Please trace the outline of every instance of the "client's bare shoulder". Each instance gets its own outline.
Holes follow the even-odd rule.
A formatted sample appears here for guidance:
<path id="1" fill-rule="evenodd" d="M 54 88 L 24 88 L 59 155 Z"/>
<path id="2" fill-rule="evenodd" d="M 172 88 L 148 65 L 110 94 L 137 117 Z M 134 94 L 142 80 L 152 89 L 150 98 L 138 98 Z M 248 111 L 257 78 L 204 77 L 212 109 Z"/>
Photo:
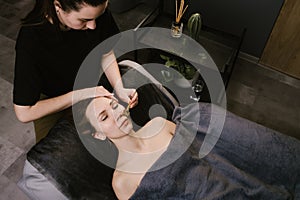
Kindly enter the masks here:
<path id="1" fill-rule="evenodd" d="M 112 185 L 113 189 L 115 193 L 119 200 L 127 200 L 133 195 L 137 188 L 143 176 L 143 174 L 137 173 L 136 174 L 123 172 L 116 170 L 115 171 L 113 176 Z"/>
<path id="2" fill-rule="evenodd" d="M 161 117 L 156 117 L 151 120 L 136 133 L 135 137 L 138 137 L 146 141 L 144 149 L 141 150 L 142 154 L 131 154 L 131 160 L 130 158 L 131 165 L 126 166 L 140 166 L 143 172 L 144 173 L 135 173 L 123 171 L 115 170 L 112 182 L 113 188 L 119 200 L 120 199 L 129 199 L 136 190 L 146 172 L 167 148 L 174 134 L 176 126 L 173 122 L 167 120 Z M 123 162 L 120 156 L 118 162 Z M 138 167 L 138 171 L 141 171 Z"/>
<path id="3" fill-rule="evenodd" d="M 173 135 L 174 135 L 175 130 L 176 126 L 175 123 L 172 122 L 161 117 L 156 117 L 152 119 L 140 130 L 147 132 L 150 132 L 150 135 L 154 133 L 155 132 L 162 132 L 167 133 Z"/>

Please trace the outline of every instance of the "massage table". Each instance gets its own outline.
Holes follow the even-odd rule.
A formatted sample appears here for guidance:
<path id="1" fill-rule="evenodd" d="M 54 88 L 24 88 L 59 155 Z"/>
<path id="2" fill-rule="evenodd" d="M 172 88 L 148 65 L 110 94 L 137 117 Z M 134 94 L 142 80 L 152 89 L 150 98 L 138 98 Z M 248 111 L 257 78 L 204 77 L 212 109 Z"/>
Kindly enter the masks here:
<path id="1" fill-rule="evenodd" d="M 176 123 L 176 133 L 165 153 L 159 158 L 146 174 L 131 199 L 300 199 L 300 144 L 297 139 L 284 135 L 273 130 L 230 113 L 220 106 L 209 103 L 196 102 L 182 107 L 173 94 L 138 64 L 131 61 L 124 61 L 119 64 L 127 71 L 131 70 L 135 74 L 134 78 L 124 85 L 134 87 L 134 81 L 142 81 L 142 86 L 138 88 L 139 98 L 139 105 L 131 111 L 132 117 L 137 126 L 141 126 L 154 116 L 145 115 L 152 106 L 159 104 L 164 112 L 158 112 L 156 116 L 162 116 Z M 69 119 L 61 119 L 50 131 L 48 135 L 28 152 L 23 175 L 18 185 L 31 199 L 117 199 L 111 185 L 112 176 L 114 171 L 113 167 L 116 160 L 110 159 L 109 165 L 99 162 L 98 156 L 106 157 L 106 152 L 111 152 L 108 158 L 118 155 L 115 146 L 95 140 L 101 147 L 98 155 L 92 155 L 78 134 L 73 121 Z M 222 127 L 219 132 L 214 126 L 221 122 Z"/>

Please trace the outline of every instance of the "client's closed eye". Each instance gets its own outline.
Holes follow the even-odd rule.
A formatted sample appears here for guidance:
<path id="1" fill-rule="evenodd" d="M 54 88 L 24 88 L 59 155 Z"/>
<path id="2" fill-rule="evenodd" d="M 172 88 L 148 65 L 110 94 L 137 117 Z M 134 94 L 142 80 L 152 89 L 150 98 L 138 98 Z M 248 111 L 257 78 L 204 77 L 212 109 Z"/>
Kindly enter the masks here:
<path id="1" fill-rule="evenodd" d="M 104 110 L 99 114 L 98 119 L 100 121 L 105 121 L 108 117 L 108 116 L 105 110 Z M 111 100 L 110 105 L 113 110 L 117 109 L 119 104 L 118 103 L 117 101 L 113 100 Z"/>
<path id="2" fill-rule="evenodd" d="M 117 101 L 113 100 L 110 102 L 110 106 L 113 107 L 111 108 L 115 110 L 118 106 L 119 105 Z"/>
<path id="3" fill-rule="evenodd" d="M 108 115 L 104 113 L 102 114 L 98 117 L 99 122 L 100 121 L 105 121 L 108 117 Z"/>

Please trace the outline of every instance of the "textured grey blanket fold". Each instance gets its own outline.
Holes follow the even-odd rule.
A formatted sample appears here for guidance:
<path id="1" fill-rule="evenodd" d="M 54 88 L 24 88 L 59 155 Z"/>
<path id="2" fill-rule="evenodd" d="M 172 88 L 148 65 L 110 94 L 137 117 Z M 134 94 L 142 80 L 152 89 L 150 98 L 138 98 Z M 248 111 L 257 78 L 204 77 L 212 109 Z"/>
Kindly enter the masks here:
<path id="1" fill-rule="evenodd" d="M 261 199 L 265 200 L 286 199 L 300 199 L 300 143 L 297 139 L 283 135 L 275 131 L 237 116 L 231 113 L 227 112 L 224 125 L 220 137 L 216 134 L 217 143 L 209 153 L 201 159 L 199 155 L 200 148 L 203 143 L 205 137 L 212 117 L 221 118 L 218 111 L 212 113 L 211 104 L 195 104 L 182 109 L 180 108 L 175 109 L 173 118 L 177 123 L 177 127 L 176 134 L 168 149 L 145 176 L 137 190 L 130 199 L 203 199 L 211 200 L 222 199 Z M 187 144 L 191 139 L 192 143 L 186 150 L 181 146 Z M 188 132 L 191 130 L 196 130 L 196 134 L 191 136 Z M 177 154 L 178 159 L 174 159 L 174 154 Z M 171 161 L 175 161 L 168 165 L 166 164 Z M 200 116 L 199 120 L 194 116 Z M 180 151 L 184 151 L 180 155 Z"/>

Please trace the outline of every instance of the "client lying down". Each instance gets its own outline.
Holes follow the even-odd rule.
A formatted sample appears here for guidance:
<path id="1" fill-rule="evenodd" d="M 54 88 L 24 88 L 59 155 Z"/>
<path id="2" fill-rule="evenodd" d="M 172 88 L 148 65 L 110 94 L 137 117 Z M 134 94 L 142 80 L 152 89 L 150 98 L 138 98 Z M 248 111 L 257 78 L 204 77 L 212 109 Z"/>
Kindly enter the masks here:
<path id="1" fill-rule="evenodd" d="M 212 116 L 219 113 L 211 113 L 211 104 L 197 104 L 175 109 L 172 122 L 159 117 L 153 119 L 135 132 L 130 119 L 126 114 L 124 107 L 114 100 L 103 97 L 99 97 L 87 102 L 84 114 L 83 122 L 89 123 L 94 129 L 90 134 L 96 139 L 104 140 L 108 138 L 118 149 L 118 156 L 112 180 L 113 189 L 119 199 L 165 199 L 169 198 L 180 199 L 296 199 L 300 197 L 300 155 L 300 144 L 298 140 L 288 137 L 269 129 L 229 113 L 227 113 L 223 130 L 217 143 L 209 154 L 202 158 L 199 157 L 199 151 L 207 132 L 209 122 Z M 170 159 L 185 144 L 184 140 L 188 137 L 187 129 L 183 127 L 194 127 L 197 133 L 187 149 L 175 159 Z M 199 120 L 193 120 L 198 112 L 201 112 Z M 180 128 L 179 124 L 184 125 Z"/>
<path id="2" fill-rule="evenodd" d="M 154 163 L 166 150 L 175 132 L 175 124 L 160 117 L 155 118 L 150 121 L 144 126 L 135 132 L 127 110 L 115 100 L 103 97 L 93 99 L 86 109 L 86 117 L 87 119 L 95 129 L 92 133 L 92 135 L 95 139 L 104 140 L 107 138 L 115 144 L 119 152 L 115 171 L 113 176 L 112 183 L 115 193 L 119 199 L 128 199 L 134 193 L 143 177 L 145 174 Z"/>

